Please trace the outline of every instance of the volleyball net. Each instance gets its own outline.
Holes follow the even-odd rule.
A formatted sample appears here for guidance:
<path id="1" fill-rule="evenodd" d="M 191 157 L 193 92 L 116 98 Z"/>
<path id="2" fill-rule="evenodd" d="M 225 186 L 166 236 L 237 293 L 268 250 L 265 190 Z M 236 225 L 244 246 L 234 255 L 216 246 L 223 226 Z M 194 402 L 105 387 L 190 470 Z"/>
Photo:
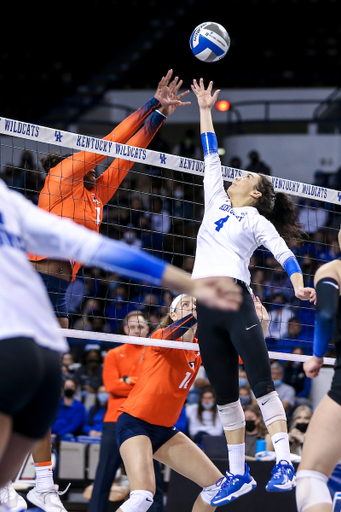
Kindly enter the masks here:
<path id="1" fill-rule="evenodd" d="M 193 269 L 197 233 L 203 216 L 203 188 L 204 162 L 188 156 L 177 155 L 144 149 L 10 119 L 0 118 L 0 176 L 7 184 L 36 204 L 43 189 L 46 175 L 39 161 L 47 155 L 58 152 L 65 156 L 83 151 L 98 155 L 102 162 L 95 167 L 98 178 L 115 164 L 120 186 L 108 184 L 109 191 L 100 228 L 102 234 L 148 252 L 189 272 Z M 65 331 L 71 344 L 98 343 L 107 348 L 116 343 L 157 344 L 182 349 L 194 348 L 192 344 L 178 343 L 127 336 L 123 334 L 123 320 L 130 311 L 142 311 L 153 332 L 168 313 L 175 291 L 134 281 L 96 268 L 82 267 L 66 292 L 71 327 Z M 269 316 L 266 340 L 271 359 L 305 360 L 312 352 L 315 311 L 313 304 L 296 300 L 289 278 L 265 247 L 260 247 L 252 257 L 250 267 L 252 291 L 259 297 Z M 313 277 L 319 266 L 338 257 L 340 253 L 337 237 L 341 219 L 341 193 L 329 187 L 327 181 L 311 184 L 270 176 L 276 191 L 291 194 L 297 209 L 298 217 L 306 236 L 288 244 L 301 265 L 306 286 L 313 286 Z M 248 172 L 222 165 L 222 176 L 227 188 L 236 176 L 242 176 Z M 324 360 L 326 364 L 333 364 L 334 348 L 331 342 L 329 357 Z M 133 165 L 126 175 L 126 161 Z"/>

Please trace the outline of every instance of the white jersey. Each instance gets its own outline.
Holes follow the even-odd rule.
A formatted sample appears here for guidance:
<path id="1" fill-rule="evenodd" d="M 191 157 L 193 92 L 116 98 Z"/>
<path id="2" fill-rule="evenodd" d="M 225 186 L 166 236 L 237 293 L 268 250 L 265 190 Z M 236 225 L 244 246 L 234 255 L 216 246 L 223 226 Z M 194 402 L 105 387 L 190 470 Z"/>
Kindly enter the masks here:
<path id="1" fill-rule="evenodd" d="M 85 263 L 90 260 L 100 244 L 100 238 L 98 234 L 90 231 L 68 220 L 59 218 L 36 207 L 19 193 L 12 191 L 0 179 L 0 274 L 1 278 L 0 297 L 0 340 L 21 336 L 33 338 L 37 344 L 63 353 L 69 349 L 58 322 L 44 284 L 41 278 L 27 258 L 27 252 L 52 257 L 74 259 Z"/>
<path id="2" fill-rule="evenodd" d="M 192 275 L 193 279 L 216 276 L 228 276 L 242 281 L 249 285 L 250 279 L 249 265 L 251 256 L 258 247 L 262 245 L 268 249 L 282 266 L 289 257 L 295 256 L 272 224 L 253 207 L 242 207 L 232 208 L 230 200 L 225 191 L 221 171 L 221 162 L 217 153 L 212 153 L 205 156 L 204 193 L 205 208 L 203 220 L 198 233 L 195 261 Z"/>

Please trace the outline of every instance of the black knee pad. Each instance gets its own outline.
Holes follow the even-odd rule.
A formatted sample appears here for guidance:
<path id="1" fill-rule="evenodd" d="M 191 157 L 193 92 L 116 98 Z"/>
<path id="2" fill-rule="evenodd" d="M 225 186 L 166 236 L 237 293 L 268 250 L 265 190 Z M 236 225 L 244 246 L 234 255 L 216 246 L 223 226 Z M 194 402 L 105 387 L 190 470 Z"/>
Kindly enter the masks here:
<path id="1" fill-rule="evenodd" d="M 272 392 L 275 391 L 275 387 L 273 382 L 272 380 L 269 380 L 265 381 L 259 382 L 252 386 L 252 390 L 256 398 L 259 398 Z"/>

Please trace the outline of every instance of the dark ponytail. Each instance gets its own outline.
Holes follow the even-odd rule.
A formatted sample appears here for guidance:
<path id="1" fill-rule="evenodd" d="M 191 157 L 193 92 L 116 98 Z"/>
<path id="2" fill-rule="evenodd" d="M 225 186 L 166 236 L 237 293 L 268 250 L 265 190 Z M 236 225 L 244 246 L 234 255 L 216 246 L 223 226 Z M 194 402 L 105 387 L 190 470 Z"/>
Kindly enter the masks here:
<path id="1" fill-rule="evenodd" d="M 295 206 L 290 196 L 283 193 L 275 193 L 271 180 L 267 176 L 260 174 L 260 179 L 257 188 L 258 191 L 262 193 L 261 197 L 257 199 L 255 206 L 261 215 L 268 219 L 275 227 L 280 235 L 288 241 L 290 241 L 304 238 L 304 234 L 299 225 L 297 220 L 298 214 Z"/>
<path id="2" fill-rule="evenodd" d="M 71 153 L 69 154 L 63 155 L 57 152 L 51 152 L 53 153 L 49 153 L 40 159 L 41 164 L 43 168 L 47 174 L 49 173 L 50 169 L 55 167 L 62 161 L 66 158 L 72 155 Z"/>

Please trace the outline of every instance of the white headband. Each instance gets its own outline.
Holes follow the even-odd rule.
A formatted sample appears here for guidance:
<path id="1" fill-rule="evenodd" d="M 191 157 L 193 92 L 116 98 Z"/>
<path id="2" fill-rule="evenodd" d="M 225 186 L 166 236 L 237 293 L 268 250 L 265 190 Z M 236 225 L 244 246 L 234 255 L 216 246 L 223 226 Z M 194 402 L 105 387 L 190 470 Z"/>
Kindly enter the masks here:
<path id="1" fill-rule="evenodd" d="M 170 312 L 174 312 L 178 304 L 182 298 L 188 295 L 189 294 L 181 294 L 176 297 L 175 298 L 172 302 L 170 306 Z"/>

